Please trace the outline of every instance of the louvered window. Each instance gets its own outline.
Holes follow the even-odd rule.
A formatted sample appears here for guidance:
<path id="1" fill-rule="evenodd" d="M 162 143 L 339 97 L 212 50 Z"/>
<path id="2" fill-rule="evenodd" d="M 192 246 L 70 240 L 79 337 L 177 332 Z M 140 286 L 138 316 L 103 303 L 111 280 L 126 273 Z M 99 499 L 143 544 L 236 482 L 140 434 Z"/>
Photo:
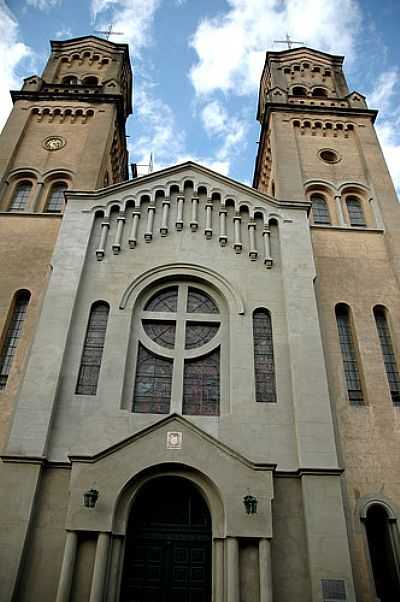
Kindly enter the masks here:
<path id="1" fill-rule="evenodd" d="M 9 206 L 9 211 L 24 211 L 26 207 L 32 188 L 32 184 L 28 181 L 22 182 L 18 184 L 15 190 L 10 207 Z"/>
<path id="2" fill-rule="evenodd" d="M 272 331 L 272 326 L 270 314 L 266 309 L 261 308 L 255 310 L 253 314 L 253 335 L 254 355 L 256 398 L 256 402 L 276 402 L 276 392 L 274 358 Z"/>
<path id="3" fill-rule="evenodd" d="M 171 404 L 181 410 L 183 414 L 198 415 L 218 415 L 220 400 L 220 355 L 222 342 L 221 331 L 221 314 L 216 302 L 207 292 L 199 287 L 180 282 L 158 290 L 146 300 L 138 318 L 138 336 L 133 403 L 133 412 L 169 413 Z"/>
<path id="4" fill-rule="evenodd" d="M 3 390 L 6 386 L 14 357 L 16 353 L 18 342 L 22 334 L 23 324 L 25 319 L 30 297 L 30 293 L 27 291 L 21 291 L 17 293 L 13 310 L 8 326 L 0 355 L 0 390 Z"/>
<path id="5" fill-rule="evenodd" d="M 341 350 L 348 396 L 350 401 L 357 404 L 363 402 L 363 394 L 358 363 L 351 325 L 349 310 L 347 306 L 341 304 L 336 307 L 336 316 L 340 346 Z"/>
<path id="6" fill-rule="evenodd" d="M 366 226 L 365 218 L 364 215 L 360 200 L 355 197 L 348 197 L 346 201 L 348 212 L 350 222 L 351 226 L 364 227 Z"/>
<path id="7" fill-rule="evenodd" d="M 319 196 L 315 196 L 311 197 L 312 205 L 313 222 L 316 224 L 325 224 L 330 225 L 331 223 L 328 209 L 327 204 L 324 198 Z"/>
<path id="8" fill-rule="evenodd" d="M 47 205 L 47 212 L 52 212 L 57 213 L 62 212 L 65 202 L 64 193 L 67 188 L 66 184 L 62 183 L 58 183 L 53 185 L 51 189 Z"/>
<path id="9" fill-rule="evenodd" d="M 374 307 L 374 314 L 382 351 L 384 362 L 392 400 L 395 405 L 400 405 L 400 379 L 390 333 L 384 308 L 382 307 Z"/>
<path id="10" fill-rule="evenodd" d="M 82 356 L 78 379 L 76 390 L 76 394 L 87 395 L 96 395 L 105 339 L 109 310 L 108 304 L 102 302 L 98 302 L 92 306 L 89 319 Z"/>

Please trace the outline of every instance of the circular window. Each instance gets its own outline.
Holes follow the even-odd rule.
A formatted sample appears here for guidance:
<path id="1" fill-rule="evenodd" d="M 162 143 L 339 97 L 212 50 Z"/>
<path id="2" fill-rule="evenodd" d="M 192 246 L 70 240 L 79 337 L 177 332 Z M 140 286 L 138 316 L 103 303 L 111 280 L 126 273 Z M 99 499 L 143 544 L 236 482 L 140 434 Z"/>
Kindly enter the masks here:
<path id="1" fill-rule="evenodd" d="M 340 161 L 340 158 L 337 152 L 333 150 L 329 149 L 324 149 L 320 151 L 319 152 L 319 156 L 324 162 L 331 163 L 336 163 Z"/>

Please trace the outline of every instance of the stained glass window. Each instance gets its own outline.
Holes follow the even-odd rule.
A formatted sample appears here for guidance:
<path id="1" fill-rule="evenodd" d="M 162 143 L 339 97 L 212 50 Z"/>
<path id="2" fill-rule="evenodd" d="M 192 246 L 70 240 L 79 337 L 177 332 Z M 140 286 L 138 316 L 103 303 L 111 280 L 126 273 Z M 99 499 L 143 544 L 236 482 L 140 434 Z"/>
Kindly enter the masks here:
<path id="1" fill-rule="evenodd" d="M 16 295 L 14 308 L 10 320 L 0 355 L 0 390 L 3 390 L 6 386 L 14 357 L 16 353 L 18 342 L 22 334 L 22 330 L 30 298 L 30 293 L 27 291 L 21 291 Z"/>
<path id="2" fill-rule="evenodd" d="M 325 224 L 329 225 L 331 223 L 328 209 L 327 204 L 324 198 L 319 196 L 312 196 L 311 200 L 312 202 L 312 208 L 313 220 L 315 224 Z"/>
<path id="3" fill-rule="evenodd" d="M 210 295 L 199 288 L 191 287 L 188 283 L 182 282 L 177 285 L 169 286 L 152 295 L 139 314 L 143 330 L 140 339 L 135 380 L 133 409 L 138 412 L 161 413 L 169 412 L 170 402 L 175 406 L 183 405 L 187 414 L 191 413 L 217 415 L 219 406 L 219 360 L 221 340 L 221 318 L 218 306 Z"/>
<path id="4" fill-rule="evenodd" d="M 351 226 L 365 227 L 366 224 L 362 208 L 361 203 L 359 199 L 355 197 L 348 197 L 346 202 Z"/>
<path id="5" fill-rule="evenodd" d="M 276 394 L 275 375 L 274 360 L 271 318 L 269 312 L 265 309 L 261 308 L 255 310 L 253 314 L 253 334 L 254 356 L 255 373 L 256 399 L 257 402 L 276 402 Z"/>
<path id="6" fill-rule="evenodd" d="M 11 204 L 9 208 L 10 211 L 24 211 L 26 207 L 27 202 L 31 192 L 32 185 L 29 181 L 25 181 L 18 184 L 15 191 Z"/>
<path id="7" fill-rule="evenodd" d="M 390 333 L 386 317 L 384 308 L 380 307 L 374 307 L 374 314 L 382 351 L 384 362 L 392 400 L 395 405 L 400 405 L 400 379 Z"/>
<path id="8" fill-rule="evenodd" d="M 67 190 L 67 186 L 63 183 L 59 183 L 53 185 L 51 189 L 47 206 L 47 212 L 54 212 L 56 213 L 61 212 L 65 204 L 64 191 Z"/>
<path id="9" fill-rule="evenodd" d="M 220 354 L 219 347 L 206 356 L 185 361 L 184 370 L 183 414 L 198 415 L 218 415 L 219 411 L 219 401 L 220 397 L 219 390 L 220 360 Z"/>
<path id="10" fill-rule="evenodd" d="M 168 414 L 170 409 L 173 361 L 170 359 L 160 357 L 145 349 L 143 345 L 139 344 L 136 372 L 133 411 L 138 412 Z"/>
<path id="11" fill-rule="evenodd" d="M 156 294 L 150 299 L 145 307 L 145 311 L 170 312 L 177 312 L 178 288 L 176 287 L 171 287 L 164 290 Z"/>
<path id="12" fill-rule="evenodd" d="M 357 357 L 352 332 L 349 309 L 345 305 L 341 304 L 336 307 L 336 317 L 343 362 L 345 377 L 349 400 L 353 402 L 363 403 L 363 395 Z"/>
<path id="13" fill-rule="evenodd" d="M 212 299 L 204 292 L 197 289 L 189 288 L 187 304 L 187 313 L 219 313 L 218 307 Z"/>
<path id="14" fill-rule="evenodd" d="M 92 306 L 90 314 L 81 362 L 76 390 L 76 394 L 87 395 L 96 395 L 103 351 L 109 311 L 108 303 L 98 302 Z"/>

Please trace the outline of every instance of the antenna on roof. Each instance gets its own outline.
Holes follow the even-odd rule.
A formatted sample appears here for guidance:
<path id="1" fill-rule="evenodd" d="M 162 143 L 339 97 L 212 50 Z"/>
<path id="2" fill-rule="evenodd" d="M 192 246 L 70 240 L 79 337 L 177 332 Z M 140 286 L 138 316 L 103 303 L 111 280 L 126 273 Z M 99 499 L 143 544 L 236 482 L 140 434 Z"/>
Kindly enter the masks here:
<path id="1" fill-rule="evenodd" d="M 275 39 L 274 43 L 285 44 L 289 45 L 288 46 L 288 49 L 292 49 L 292 45 L 295 44 L 302 46 L 307 44 L 305 42 L 301 42 L 292 40 L 291 39 L 288 33 L 286 35 L 286 40 L 280 40 L 276 41 Z"/>
<path id="2" fill-rule="evenodd" d="M 106 40 L 109 40 L 110 36 L 115 35 L 124 35 L 124 32 L 121 32 L 113 31 L 113 26 L 114 25 L 110 24 L 108 29 L 104 31 L 102 30 L 94 30 L 94 33 L 104 35 Z"/>

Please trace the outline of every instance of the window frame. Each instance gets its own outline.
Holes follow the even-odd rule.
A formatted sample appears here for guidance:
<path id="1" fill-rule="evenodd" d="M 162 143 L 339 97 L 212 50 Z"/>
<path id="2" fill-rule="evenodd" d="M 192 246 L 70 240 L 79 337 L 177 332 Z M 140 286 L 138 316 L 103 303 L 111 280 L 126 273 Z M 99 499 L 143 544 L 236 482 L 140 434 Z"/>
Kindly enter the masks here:
<path id="1" fill-rule="evenodd" d="M 130 338 L 131 351 L 128 355 L 128 366 L 126 382 L 124 390 L 125 407 L 134 413 L 134 396 L 136 380 L 136 370 L 140 344 L 156 356 L 173 360 L 171 395 L 169 413 L 177 413 L 183 415 L 184 369 L 186 360 L 200 359 L 207 356 L 214 350 L 219 348 L 219 409 L 216 415 L 198 414 L 185 414 L 185 415 L 216 418 L 226 410 L 227 370 L 227 351 L 228 347 L 227 336 L 227 313 L 225 303 L 221 295 L 215 289 L 200 282 L 189 278 L 182 278 L 159 283 L 146 289 L 139 299 L 135 307 Z M 165 321 L 176 321 L 175 349 L 162 347 L 150 338 L 143 328 L 143 319 L 151 319 L 150 312 L 144 309 L 151 298 L 163 290 L 172 287 L 178 287 L 178 303 L 177 312 L 165 313 Z M 198 317 L 193 320 L 189 319 L 191 315 L 182 308 L 186 297 L 181 300 L 179 296 L 180 287 L 187 293 L 189 288 L 197 289 L 210 296 L 217 306 L 220 313 L 210 314 L 191 314 Z M 184 324 L 191 321 L 218 322 L 220 326 L 214 337 L 204 345 L 191 349 L 185 349 L 184 332 Z M 198 316 L 207 316 L 203 319 L 199 320 Z"/>
<path id="2" fill-rule="evenodd" d="M 359 194 L 350 193 L 345 196 L 344 202 L 348 221 L 348 225 L 353 228 L 363 228 L 363 229 L 368 227 L 367 217 L 364 204 L 363 199 Z M 363 219 L 363 223 L 354 223 L 351 216 L 351 212 L 349 210 L 349 201 L 358 201 L 360 208 L 360 212 Z"/>
<path id="3" fill-rule="evenodd" d="M 29 204 L 31 200 L 34 187 L 34 183 L 31 179 L 27 178 L 19 178 L 15 183 L 12 190 L 7 208 L 7 212 L 12 212 L 21 213 L 26 212 L 29 208 Z M 14 203 L 17 193 L 18 195 L 18 189 L 24 185 L 28 185 L 29 183 L 30 189 L 27 195 L 26 195 L 24 207 L 20 209 L 12 207 Z"/>
<path id="4" fill-rule="evenodd" d="M 319 225 L 332 226 L 332 218 L 330 210 L 329 204 L 325 196 L 321 193 L 314 192 L 310 194 L 311 209 L 312 217 L 312 223 L 315 225 Z M 322 201 L 324 203 L 328 217 L 328 222 L 316 221 L 314 211 L 314 200 Z"/>
<path id="5" fill-rule="evenodd" d="M 68 188 L 68 183 L 63 180 L 55 180 L 50 182 L 49 189 L 47 194 L 45 208 L 44 212 L 48 213 L 61 214 L 64 212 L 65 206 L 65 197 L 64 199 L 64 203 L 60 209 L 58 210 L 53 209 L 49 209 L 49 207 L 54 189 L 63 187 L 64 193 Z"/>
<path id="6" fill-rule="evenodd" d="M 19 289 L 14 295 L 3 330 L 0 342 L 0 373 L 5 379 L 4 386 L 0 381 L 0 393 L 6 390 L 13 367 L 14 360 L 18 353 L 19 343 L 24 334 L 24 327 L 27 317 L 28 310 L 32 296 L 30 291 L 26 289 Z M 17 314 L 19 299 L 26 298 L 22 311 L 22 321 L 20 316 L 21 314 Z M 13 339 L 16 341 L 13 345 L 9 339 Z M 9 366 L 5 372 L 4 369 L 7 364 Z M 14 352 L 10 353 L 11 349 Z"/>
<path id="7" fill-rule="evenodd" d="M 254 394 L 254 399 L 257 404 L 276 404 L 278 401 L 277 380 L 276 367 L 276 357 L 274 339 L 274 329 L 271 311 L 265 307 L 259 306 L 253 309 L 251 316 L 252 349 L 253 359 Z M 256 349 L 255 326 L 254 318 L 256 313 L 261 313 L 268 317 L 270 329 L 270 333 L 272 352 L 271 354 L 272 358 L 272 372 L 271 379 L 273 382 L 273 393 L 274 399 L 258 399 L 257 382 Z"/>
<path id="8" fill-rule="evenodd" d="M 109 326 L 109 321 L 111 310 L 110 304 L 103 300 L 97 300 L 91 304 L 89 310 L 86 322 L 86 326 L 78 369 L 74 392 L 75 395 L 92 397 L 98 395 L 100 377 L 103 364 L 104 350 L 106 345 L 107 333 Z M 94 329 L 91 326 L 92 317 L 96 309 L 102 306 L 107 309 L 105 324 L 101 349 L 101 353 L 99 354 L 97 372 L 96 376 L 95 391 L 91 393 L 83 392 L 80 389 L 85 385 L 81 380 L 81 376 L 84 368 L 88 366 L 87 360 L 85 361 L 85 354 L 88 355 L 88 350 L 96 347 L 92 344 L 89 344 L 89 334 L 93 334 Z"/>
<path id="9" fill-rule="evenodd" d="M 336 304 L 334 309 L 337 335 L 341 359 L 342 369 L 344 388 L 346 392 L 346 396 L 351 405 L 356 406 L 362 406 L 367 405 L 366 390 L 363 377 L 362 366 L 360 359 L 358 344 L 358 339 L 354 327 L 352 312 L 350 306 L 345 303 L 341 302 Z M 345 362 L 351 360 L 346 360 L 344 350 L 342 344 L 341 332 L 339 328 L 338 315 L 338 311 L 346 310 L 348 325 L 347 323 L 349 339 L 351 343 L 350 355 L 354 356 L 352 360 L 356 368 L 356 379 L 358 379 L 360 387 L 359 389 L 353 389 L 349 387 L 350 381 L 347 377 L 346 365 Z M 350 396 L 350 391 L 360 391 L 361 394 L 359 398 Z"/>

